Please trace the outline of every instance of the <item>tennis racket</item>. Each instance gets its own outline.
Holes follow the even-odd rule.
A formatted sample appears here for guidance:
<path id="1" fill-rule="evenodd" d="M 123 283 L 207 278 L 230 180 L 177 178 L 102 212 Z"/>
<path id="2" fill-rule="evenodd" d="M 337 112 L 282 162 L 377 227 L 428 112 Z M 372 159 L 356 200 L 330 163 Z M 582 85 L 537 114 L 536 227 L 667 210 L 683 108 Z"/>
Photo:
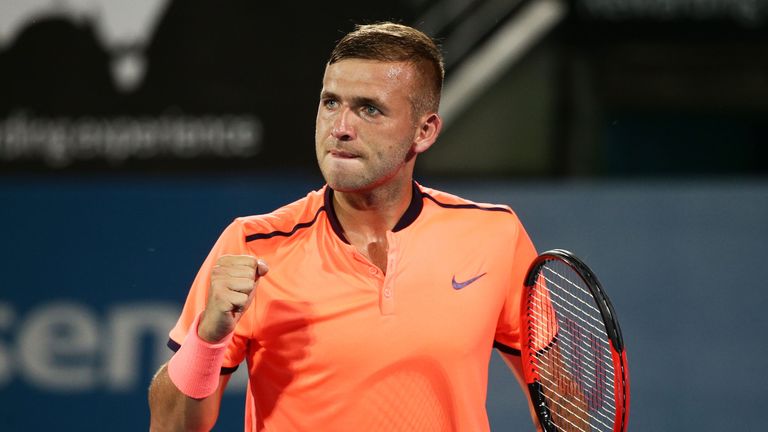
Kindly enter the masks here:
<path id="1" fill-rule="evenodd" d="M 544 432 L 597 431 L 626 432 L 629 413 L 629 377 L 624 343 L 614 309 L 596 277 L 586 264 L 568 251 L 556 249 L 541 254 L 533 261 L 526 277 L 521 305 L 522 327 L 522 347 L 521 352 L 524 376 L 534 408 Z"/>

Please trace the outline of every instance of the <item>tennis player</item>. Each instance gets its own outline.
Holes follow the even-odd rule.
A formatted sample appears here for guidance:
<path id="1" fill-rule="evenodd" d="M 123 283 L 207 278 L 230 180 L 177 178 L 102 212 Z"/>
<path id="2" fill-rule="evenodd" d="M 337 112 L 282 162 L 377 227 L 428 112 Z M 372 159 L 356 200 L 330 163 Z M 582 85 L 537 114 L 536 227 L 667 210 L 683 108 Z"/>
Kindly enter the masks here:
<path id="1" fill-rule="evenodd" d="M 519 298 L 525 272 L 537 253 L 519 220 L 508 206 L 475 203 L 416 183 L 413 178 L 415 158 L 434 144 L 443 126 L 438 111 L 444 69 L 441 53 L 430 37 L 408 26 L 390 23 L 359 26 L 336 44 L 325 69 L 316 120 L 316 156 L 327 185 L 267 215 L 237 218 L 226 228 L 198 272 L 168 345 L 177 352 L 152 380 L 149 396 L 152 431 L 209 431 L 217 420 L 221 397 L 231 374 L 245 360 L 249 376 L 246 398 L 245 431 L 487 431 L 489 427 L 485 406 L 489 360 L 494 346 L 500 350 L 516 375 L 520 377 Z"/>

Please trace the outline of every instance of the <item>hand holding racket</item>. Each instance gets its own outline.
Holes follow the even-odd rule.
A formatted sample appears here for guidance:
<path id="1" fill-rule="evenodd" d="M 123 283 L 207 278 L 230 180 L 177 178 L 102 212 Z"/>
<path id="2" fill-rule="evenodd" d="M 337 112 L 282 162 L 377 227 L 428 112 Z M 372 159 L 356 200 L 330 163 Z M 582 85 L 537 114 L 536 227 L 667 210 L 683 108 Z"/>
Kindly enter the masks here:
<path id="1" fill-rule="evenodd" d="M 542 428 L 545 432 L 586 431 L 626 432 L 629 412 L 629 378 L 624 344 L 614 309 L 593 272 L 580 260 L 568 251 L 556 249 L 541 254 L 532 264 L 527 275 L 521 304 L 522 330 L 522 357 L 524 378 L 529 390 L 531 400 Z"/>

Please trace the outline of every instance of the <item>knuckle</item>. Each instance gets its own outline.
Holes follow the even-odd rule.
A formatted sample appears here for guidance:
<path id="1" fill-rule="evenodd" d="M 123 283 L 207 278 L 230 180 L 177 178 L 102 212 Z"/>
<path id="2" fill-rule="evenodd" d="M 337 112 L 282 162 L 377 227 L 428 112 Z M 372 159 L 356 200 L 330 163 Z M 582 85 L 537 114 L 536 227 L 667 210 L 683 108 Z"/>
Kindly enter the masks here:
<path id="1" fill-rule="evenodd" d="M 229 284 L 229 289 L 239 292 L 247 292 L 251 290 L 253 282 L 251 280 L 243 278 L 233 278 Z"/>
<path id="2" fill-rule="evenodd" d="M 210 286 L 211 287 L 211 291 L 215 293 L 216 292 L 221 290 L 223 285 L 221 279 L 212 279 Z"/>

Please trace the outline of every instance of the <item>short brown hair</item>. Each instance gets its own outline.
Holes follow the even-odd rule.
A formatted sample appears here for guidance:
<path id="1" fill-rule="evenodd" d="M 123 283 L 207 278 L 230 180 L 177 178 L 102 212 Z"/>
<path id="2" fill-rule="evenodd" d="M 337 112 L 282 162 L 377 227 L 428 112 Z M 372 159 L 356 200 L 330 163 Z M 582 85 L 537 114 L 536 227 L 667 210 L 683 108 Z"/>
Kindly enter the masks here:
<path id="1" fill-rule="evenodd" d="M 328 61 L 328 65 L 347 59 L 361 59 L 391 62 L 407 62 L 415 66 L 425 91 L 420 91 L 411 101 L 415 116 L 421 115 L 427 112 L 438 110 L 444 75 L 444 63 L 442 54 L 435 41 L 421 31 L 405 25 L 389 22 L 382 22 L 377 24 L 357 25 L 354 31 L 350 32 L 339 41 L 333 50 Z"/>

